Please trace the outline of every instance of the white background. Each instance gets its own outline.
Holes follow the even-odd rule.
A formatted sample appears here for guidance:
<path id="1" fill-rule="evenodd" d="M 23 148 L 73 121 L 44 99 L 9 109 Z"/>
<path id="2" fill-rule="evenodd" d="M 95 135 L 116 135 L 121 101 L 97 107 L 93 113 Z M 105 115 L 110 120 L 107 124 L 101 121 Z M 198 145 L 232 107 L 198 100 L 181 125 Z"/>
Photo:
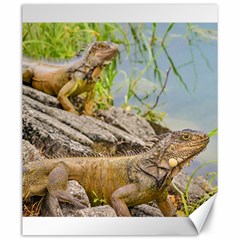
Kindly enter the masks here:
<path id="1" fill-rule="evenodd" d="M 239 57 L 240 51 L 239 46 L 240 40 L 239 35 L 240 11 L 240 7 L 237 0 L 226 0 L 210 2 L 208 1 L 195 1 L 184 1 L 184 3 L 218 3 L 220 19 L 219 20 L 219 127 L 219 193 L 213 208 L 201 233 L 198 238 L 203 239 L 239 239 L 240 233 L 239 212 L 240 189 L 239 191 L 240 179 L 240 171 L 239 142 L 240 129 L 239 124 L 240 120 L 239 115 L 240 96 Z M 19 1 L 9 0 L 5 2 L 1 1 L 0 14 L 1 19 L 0 24 L 0 108 L 1 115 L 0 158 L 0 215 L 1 219 L 0 226 L 0 231 L 1 239 L 18 239 L 22 238 L 21 233 L 21 165 L 20 159 L 21 151 L 20 147 L 21 139 L 21 81 L 20 77 L 21 67 L 21 15 L 20 6 L 24 3 L 34 3 L 34 1 Z M 181 1 L 150 1 L 153 3 L 181 3 Z M 67 3 L 67 1 L 42 1 L 40 3 Z M 144 1 L 130 1 L 133 3 L 144 3 Z M 93 239 L 93 237 L 80 237 L 83 239 Z M 79 3 L 84 1 L 76 1 L 72 0 L 71 3 Z M 95 3 L 98 1 L 86 1 L 86 3 Z M 70 237 L 63 237 L 60 239 L 70 239 Z M 129 3 L 129 1 L 121 1 L 121 3 Z M 118 237 L 107 237 L 110 239 L 115 239 Z M 150 239 L 154 237 L 144 237 L 144 239 Z M 169 237 L 166 239 L 174 239 L 177 237 Z M 105 1 L 105 3 L 111 3 L 114 1 Z M 28 237 L 28 239 L 33 239 L 33 237 Z"/>

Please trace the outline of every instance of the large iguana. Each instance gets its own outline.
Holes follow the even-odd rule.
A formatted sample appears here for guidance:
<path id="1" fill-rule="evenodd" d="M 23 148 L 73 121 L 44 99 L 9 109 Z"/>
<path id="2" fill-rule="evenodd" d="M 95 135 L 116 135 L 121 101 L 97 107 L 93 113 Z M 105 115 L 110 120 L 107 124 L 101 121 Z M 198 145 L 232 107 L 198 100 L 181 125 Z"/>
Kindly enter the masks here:
<path id="1" fill-rule="evenodd" d="M 160 137 L 153 147 L 137 154 L 111 157 L 106 156 L 90 157 L 73 157 L 50 159 L 28 163 L 23 168 L 23 199 L 36 195 L 43 196 L 48 192 L 52 203 L 50 207 L 54 215 L 62 215 L 59 212 L 59 201 L 66 202 L 82 208 L 86 207 L 81 202 L 65 191 L 68 180 L 76 180 L 84 187 L 92 205 L 97 205 L 93 202 L 96 195 L 105 200 L 113 207 L 118 216 L 130 216 L 129 207 L 145 203 L 156 200 L 158 206 L 165 216 L 172 216 L 175 212 L 173 206 L 167 197 L 167 188 L 175 175 L 198 154 L 206 147 L 209 141 L 208 135 L 202 132 L 186 129 L 165 134 Z"/>
<path id="2" fill-rule="evenodd" d="M 57 96 L 57 98 L 64 110 L 74 113 L 79 114 L 69 99 L 69 97 L 78 95 L 85 92 L 87 93 L 85 98 L 84 109 L 85 114 L 92 115 L 93 108 L 94 88 L 95 85 L 100 76 L 102 70 L 117 54 L 119 50 L 117 44 L 110 42 L 94 42 L 87 48 L 83 54 L 76 57 L 65 64 L 49 63 L 42 61 L 37 62 L 29 59 L 23 59 L 23 68 L 22 72 L 23 82 L 29 84 L 34 88 L 49 94 Z"/>

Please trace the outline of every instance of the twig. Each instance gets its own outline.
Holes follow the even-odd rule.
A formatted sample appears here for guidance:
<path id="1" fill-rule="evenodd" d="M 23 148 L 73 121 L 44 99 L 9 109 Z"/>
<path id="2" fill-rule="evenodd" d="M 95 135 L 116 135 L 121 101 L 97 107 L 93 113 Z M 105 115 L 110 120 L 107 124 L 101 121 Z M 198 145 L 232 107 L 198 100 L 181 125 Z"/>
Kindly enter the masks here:
<path id="1" fill-rule="evenodd" d="M 169 73 L 171 69 L 171 67 L 169 67 L 166 73 L 166 76 L 164 84 L 159 94 L 158 95 L 154 104 L 152 107 L 146 106 L 148 107 L 148 111 L 144 114 L 143 115 L 144 118 L 147 114 L 148 115 L 149 112 L 155 108 L 158 104 L 160 97 L 165 89 L 167 84 Z M 144 104 L 145 106 L 147 105 L 145 104 Z"/>
<path id="2" fill-rule="evenodd" d="M 166 76 L 164 84 L 160 92 L 157 97 L 155 102 L 153 106 L 151 107 L 142 100 L 131 88 L 131 91 L 135 98 L 143 105 L 148 108 L 148 111 L 142 115 L 144 117 L 152 110 L 156 107 L 159 101 L 161 95 L 165 89 L 167 84 L 169 73 L 171 69 L 171 67 L 169 67 L 166 73 Z"/>
<path id="3" fill-rule="evenodd" d="M 158 96 L 157 96 L 155 104 L 150 108 L 152 110 L 157 106 L 159 99 L 161 95 L 166 87 L 166 86 L 168 79 L 169 73 L 171 69 L 171 68 L 170 66 L 166 73 L 166 76 L 164 84 Z"/>

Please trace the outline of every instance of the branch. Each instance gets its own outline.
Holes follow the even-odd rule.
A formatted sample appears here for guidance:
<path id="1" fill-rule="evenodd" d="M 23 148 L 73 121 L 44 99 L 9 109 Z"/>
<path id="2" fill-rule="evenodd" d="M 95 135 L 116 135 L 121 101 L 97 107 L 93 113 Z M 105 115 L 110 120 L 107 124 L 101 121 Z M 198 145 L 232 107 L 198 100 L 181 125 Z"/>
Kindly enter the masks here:
<path id="1" fill-rule="evenodd" d="M 152 110 L 157 106 L 159 99 L 161 95 L 166 87 L 166 86 L 168 79 L 169 73 L 171 69 L 171 68 L 170 66 L 166 73 L 166 76 L 164 84 L 158 96 L 157 96 L 155 104 L 150 108 Z"/>
<path id="2" fill-rule="evenodd" d="M 143 113 L 143 117 L 144 117 L 152 110 L 157 106 L 159 101 L 160 97 L 164 91 L 166 87 L 168 79 L 169 74 L 171 69 L 171 67 L 169 67 L 166 73 L 166 76 L 164 84 L 160 92 L 157 97 L 155 102 L 153 106 L 151 107 L 148 106 L 148 110 L 144 115 Z M 145 106 L 147 105 L 145 104 L 144 104 Z"/>

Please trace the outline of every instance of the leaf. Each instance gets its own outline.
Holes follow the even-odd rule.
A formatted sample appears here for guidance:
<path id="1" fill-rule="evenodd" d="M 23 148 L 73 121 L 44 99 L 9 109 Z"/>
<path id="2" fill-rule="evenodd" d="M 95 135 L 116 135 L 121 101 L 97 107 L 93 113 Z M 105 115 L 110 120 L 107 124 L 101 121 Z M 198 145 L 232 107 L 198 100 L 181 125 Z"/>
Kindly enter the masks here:
<path id="1" fill-rule="evenodd" d="M 216 128 L 214 129 L 208 133 L 208 136 L 211 137 L 218 134 L 218 129 Z"/>
<path id="2" fill-rule="evenodd" d="M 184 87 L 186 91 L 190 93 L 190 92 L 187 85 L 184 81 L 182 77 L 178 71 L 174 63 L 174 62 L 168 52 L 165 45 L 165 41 L 167 37 L 168 34 L 173 27 L 174 25 L 174 23 L 171 23 L 168 27 L 166 31 L 162 40 L 162 41 L 161 45 L 166 56 L 170 63 L 171 67 L 172 68 L 174 73 L 178 78 L 178 79 L 180 82 Z"/>
<path id="3" fill-rule="evenodd" d="M 183 192 L 173 183 L 175 182 L 172 182 L 173 187 L 174 187 L 181 196 L 182 204 L 183 202 L 184 209 L 186 216 L 189 216 L 189 208 L 187 204 L 187 201 L 185 197 Z"/>

